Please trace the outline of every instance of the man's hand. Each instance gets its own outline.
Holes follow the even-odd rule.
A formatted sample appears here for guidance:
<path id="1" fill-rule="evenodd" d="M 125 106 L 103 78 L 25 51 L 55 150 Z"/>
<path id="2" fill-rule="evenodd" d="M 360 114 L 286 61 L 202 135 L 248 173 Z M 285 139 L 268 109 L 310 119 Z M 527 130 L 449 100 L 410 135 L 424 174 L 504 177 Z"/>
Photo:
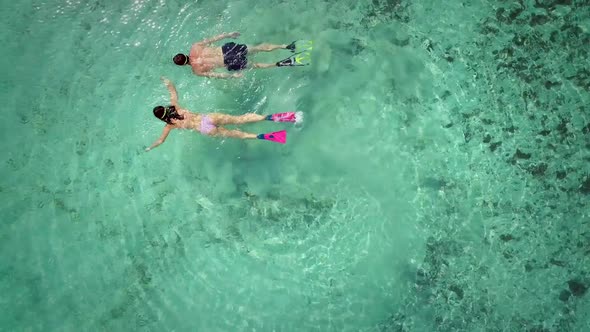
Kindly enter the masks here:
<path id="1" fill-rule="evenodd" d="M 238 32 L 233 32 L 231 33 L 224 33 L 211 38 L 205 39 L 203 41 L 196 43 L 199 44 L 204 45 L 208 45 L 214 42 L 227 38 L 236 38 L 240 36 L 240 33 Z"/>
<path id="2" fill-rule="evenodd" d="M 165 85 L 169 85 L 171 82 L 170 80 L 162 76 L 161 75 L 161 80 L 163 81 Z"/>
<path id="3" fill-rule="evenodd" d="M 234 78 L 239 78 L 243 77 L 243 73 L 236 73 L 231 76 Z"/>

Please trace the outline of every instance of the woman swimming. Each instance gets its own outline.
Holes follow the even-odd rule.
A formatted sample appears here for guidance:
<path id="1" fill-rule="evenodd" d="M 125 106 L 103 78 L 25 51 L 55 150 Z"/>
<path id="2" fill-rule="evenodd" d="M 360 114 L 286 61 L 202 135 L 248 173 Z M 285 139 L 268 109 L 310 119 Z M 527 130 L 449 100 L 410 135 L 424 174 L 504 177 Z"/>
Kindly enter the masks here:
<path id="1" fill-rule="evenodd" d="M 302 119 L 302 112 L 293 112 L 279 113 L 266 116 L 253 113 L 249 113 L 238 116 L 216 113 L 203 114 L 193 113 L 179 106 L 177 93 L 175 87 L 168 79 L 161 77 L 170 93 L 171 101 L 171 106 L 157 106 L 153 109 L 153 113 L 157 118 L 166 123 L 162 134 L 156 142 L 146 149 L 147 152 L 163 143 L 172 129 L 188 129 L 197 131 L 205 135 L 217 137 L 227 137 L 245 139 L 264 139 L 284 144 L 286 141 L 286 130 L 276 132 L 258 135 L 237 130 L 229 130 L 223 127 L 224 125 L 252 123 L 267 120 L 278 122 L 300 122 Z"/>

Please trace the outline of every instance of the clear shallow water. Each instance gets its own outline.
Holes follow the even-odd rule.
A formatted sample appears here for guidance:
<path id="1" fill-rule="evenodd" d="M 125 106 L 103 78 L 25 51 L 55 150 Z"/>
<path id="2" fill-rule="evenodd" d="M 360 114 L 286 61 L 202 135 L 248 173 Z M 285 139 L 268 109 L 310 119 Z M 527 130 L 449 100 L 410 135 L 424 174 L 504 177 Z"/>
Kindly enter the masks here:
<path id="1" fill-rule="evenodd" d="M 1 195 L 0 324 L 1 330 L 410 331 L 588 331 L 588 212 L 590 140 L 588 56 L 590 8 L 583 0 L 560 6 L 550 1 L 479 3 L 340 2 L 206 1 L 187 4 L 168 2 L 24 2 L 2 5 L 2 40 L 5 46 L 1 99 L 4 106 Z M 287 42 L 301 37 L 316 40 L 313 67 L 285 68 L 247 73 L 240 81 L 213 81 L 195 77 L 171 64 L 170 57 L 203 37 L 234 30 L 241 31 L 244 43 Z M 233 114 L 255 111 L 262 114 L 295 109 L 306 111 L 306 122 L 299 128 L 268 123 L 246 127 L 255 133 L 286 127 L 290 133 L 288 145 L 211 139 L 191 133 L 172 133 L 165 144 L 146 155 L 142 149 L 160 135 L 161 125 L 150 113 L 153 106 L 167 102 L 168 94 L 158 78 L 164 74 L 177 85 L 183 105 L 194 111 L 223 111 Z M 287 54 L 261 54 L 260 60 L 277 61 Z"/>

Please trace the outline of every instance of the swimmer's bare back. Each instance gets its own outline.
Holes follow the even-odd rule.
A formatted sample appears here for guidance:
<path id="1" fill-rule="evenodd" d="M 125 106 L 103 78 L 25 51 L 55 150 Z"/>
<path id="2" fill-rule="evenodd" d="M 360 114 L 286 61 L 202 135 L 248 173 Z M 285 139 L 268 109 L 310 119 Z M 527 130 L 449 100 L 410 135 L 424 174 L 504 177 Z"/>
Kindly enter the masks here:
<path id="1" fill-rule="evenodd" d="M 215 69 L 224 67 L 223 56 L 221 48 L 217 47 L 209 47 L 200 43 L 197 43 L 192 46 L 189 57 L 189 62 L 191 67 L 194 74 L 199 76 L 212 77 L 211 74 L 216 74 L 212 71 Z"/>

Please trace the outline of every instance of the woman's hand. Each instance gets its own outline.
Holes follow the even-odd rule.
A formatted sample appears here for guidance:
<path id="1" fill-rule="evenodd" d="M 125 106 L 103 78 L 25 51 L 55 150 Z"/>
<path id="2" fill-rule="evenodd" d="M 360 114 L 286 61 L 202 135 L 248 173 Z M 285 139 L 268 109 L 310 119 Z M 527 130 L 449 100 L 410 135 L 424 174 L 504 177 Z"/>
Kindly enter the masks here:
<path id="1" fill-rule="evenodd" d="M 240 35 L 240 33 L 238 32 L 233 32 L 228 34 L 230 38 L 234 38 L 234 39 L 239 37 Z"/>

